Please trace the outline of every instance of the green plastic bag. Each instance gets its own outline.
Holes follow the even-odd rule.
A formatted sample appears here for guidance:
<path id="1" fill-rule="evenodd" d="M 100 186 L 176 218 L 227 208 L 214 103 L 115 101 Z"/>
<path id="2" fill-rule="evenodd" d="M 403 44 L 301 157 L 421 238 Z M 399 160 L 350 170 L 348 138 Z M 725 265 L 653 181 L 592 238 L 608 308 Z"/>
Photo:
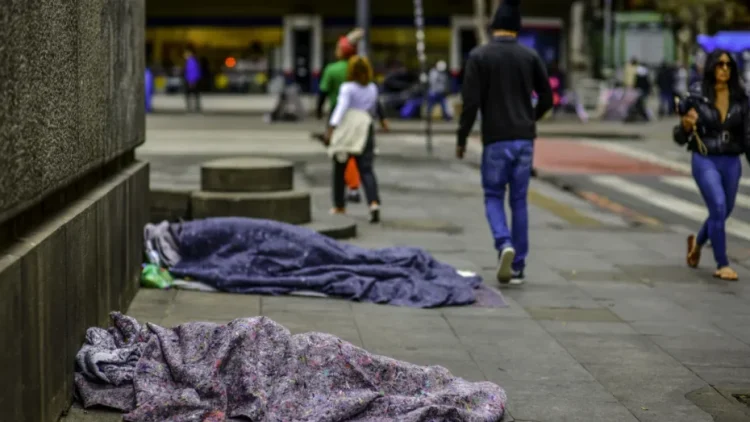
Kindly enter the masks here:
<path id="1" fill-rule="evenodd" d="M 172 286 L 173 278 L 168 271 L 153 264 L 144 264 L 141 275 L 141 286 L 147 288 L 168 289 Z"/>

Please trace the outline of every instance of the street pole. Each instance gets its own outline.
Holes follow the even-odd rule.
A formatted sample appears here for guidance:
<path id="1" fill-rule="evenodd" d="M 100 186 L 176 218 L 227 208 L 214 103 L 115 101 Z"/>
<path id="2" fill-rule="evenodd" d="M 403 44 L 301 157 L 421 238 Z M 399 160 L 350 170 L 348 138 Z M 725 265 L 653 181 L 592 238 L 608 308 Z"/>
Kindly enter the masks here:
<path id="1" fill-rule="evenodd" d="M 363 56 L 368 56 L 369 51 L 370 29 L 370 0 L 357 0 L 356 19 L 358 29 L 359 28 L 364 32 L 363 36 L 359 42 L 358 49 L 358 53 Z"/>
<path id="2" fill-rule="evenodd" d="M 604 32 L 603 37 L 603 54 L 602 58 L 606 68 L 611 68 L 613 67 L 611 50 L 613 45 L 611 40 L 612 34 L 612 0 L 605 0 L 603 18 L 603 28 Z"/>
<path id="3" fill-rule="evenodd" d="M 426 112 L 426 148 L 429 155 L 433 154 L 432 131 L 432 114 L 428 108 L 424 107 L 427 103 L 427 99 L 429 84 L 428 70 L 425 51 L 425 44 L 424 21 L 422 0 L 414 0 L 414 11 L 416 34 L 416 45 L 417 55 L 421 69 L 420 80 L 423 90 L 423 97 L 422 105 Z"/>

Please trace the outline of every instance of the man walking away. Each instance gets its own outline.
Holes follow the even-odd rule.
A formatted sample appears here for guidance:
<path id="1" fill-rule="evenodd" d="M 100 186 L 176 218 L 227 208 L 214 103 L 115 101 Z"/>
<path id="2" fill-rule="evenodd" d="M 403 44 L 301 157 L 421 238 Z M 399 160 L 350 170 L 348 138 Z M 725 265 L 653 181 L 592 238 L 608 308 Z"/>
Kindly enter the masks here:
<path id="1" fill-rule="evenodd" d="M 447 121 L 451 120 L 451 115 L 448 109 L 447 101 L 446 97 L 449 89 L 449 81 L 447 73 L 447 64 L 442 60 L 437 62 L 436 66 L 430 71 L 429 76 L 428 108 L 427 109 L 428 115 L 432 114 L 435 105 L 439 104 L 441 108 L 443 119 Z"/>
<path id="2" fill-rule="evenodd" d="M 481 124 L 483 149 L 481 169 L 486 215 L 493 235 L 495 247 L 499 254 L 497 277 L 501 283 L 522 284 L 524 280 L 524 269 L 529 247 L 527 197 L 531 174 L 533 153 L 533 141 L 536 136 L 536 121 L 543 117 L 552 107 L 552 93 L 545 66 L 535 51 L 517 42 L 517 35 L 521 28 L 520 0 L 504 0 L 494 16 L 492 23 L 492 40 L 487 44 L 476 48 L 470 53 L 466 66 L 462 89 L 463 107 L 458 130 L 456 155 L 460 160 L 464 156 L 467 140 L 479 110 L 483 117 Z M 510 231 L 507 225 L 504 202 L 506 186 L 509 186 L 509 200 L 512 217 L 512 226 Z M 538 98 L 536 105 L 532 105 L 531 98 L 534 91 Z"/>
<path id="3" fill-rule="evenodd" d="M 191 106 L 191 97 L 194 97 L 195 103 L 194 112 L 201 112 L 201 106 L 199 84 L 201 77 L 201 67 L 193 48 L 189 46 L 186 48 L 184 56 L 185 60 L 184 75 L 187 111 L 189 112 L 193 110 Z"/>

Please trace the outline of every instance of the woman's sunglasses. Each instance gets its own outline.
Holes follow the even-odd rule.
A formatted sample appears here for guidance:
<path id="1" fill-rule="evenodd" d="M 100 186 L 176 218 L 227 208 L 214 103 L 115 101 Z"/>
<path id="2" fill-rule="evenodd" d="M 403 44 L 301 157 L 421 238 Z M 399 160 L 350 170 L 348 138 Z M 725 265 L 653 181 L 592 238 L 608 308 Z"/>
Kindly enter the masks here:
<path id="1" fill-rule="evenodd" d="M 720 61 L 716 63 L 716 68 L 723 68 L 730 69 L 731 67 L 731 62 L 727 61 Z"/>

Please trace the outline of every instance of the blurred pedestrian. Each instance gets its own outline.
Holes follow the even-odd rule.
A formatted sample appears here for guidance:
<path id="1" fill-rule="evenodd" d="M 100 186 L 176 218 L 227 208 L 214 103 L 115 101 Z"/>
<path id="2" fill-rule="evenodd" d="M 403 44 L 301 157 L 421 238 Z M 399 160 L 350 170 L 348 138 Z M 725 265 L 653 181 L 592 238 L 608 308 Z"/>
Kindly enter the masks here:
<path id="1" fill-rule="evenodd" d="M 658 113 L 660 117 L 671 116 L 674 112 L 674 103 L 676 79 L 676 69 L 668 63 L 665 60 L 658 69 L 657 74 L 657 86 L 659 90 L 659 102 Z"/>
<path id="2" fill-rule="evenodd" d="M 652 84 L 649 70 L 646 66 L 639 64 L 636 69 L 634 89 L 638 90 L 638 97 L 631 107 L 625 120 L 627 122 L 637 122 L 639 118 L 650 122 L 653 118 L 652 113 L 648 107 L 648 99 L 652 93 Z"/>
<path id="3" fill-rule="evenodd" d="M 497 278 L 501 283 L 522 284 L 529 246 L 527 197 L 532 168 L 533 152 L 533 141 L 536 137 L 536 123 L 552 108 L 552 93 L 545 65 L 535 51 L 519 43 L 517 37 L 521 27 L 520 0 L 504 0 L 497 10 L 492 21 L 492 41 L 473 50 L 467 60 L 462 88 L 463 108 L 459 125 L 456 154 L 460 160 L 464 155 L 468 138 L 479 110 L 483 116 L 481 127 L 483 148 L 481 170 L 486 214 L 499 256 Z M 509 203 L 512 216 L 511 228 L 509 231 L 505 210 L 505 194 L 509 186 Z M 535 106 L 531 100 L 534 91 L 538 97 Z"/>
<path id="4" fill-rule="evenodd" d="M 683 116 L 680 123 L 673 128 L 674 141 L 680 145 L 686 145 L 692 156 L 692 174 L 708 209 L 708 217 L 696 235 L 689 235 L 687 241 L 687 264 L 694 269 L 699 265 L 702 247 L 710 240 L 717 268 L 713 276 L 724 280 L 738 280 L 738 275 L 730 266 L 727 255 L 725 226 L 734 206 L 740 182 L 742 167 L 740 155 L 744 154 L 750 159 L 750 119 L 747 95 L 742 84 L 737 63 L 729 52 L 715 49 L 706 59 L 702 81 L 691 86 L 690 94 L 681 107 Z"/>
<path id="5" fill-rule="evenodd" d="M 279 94 L 276 105 L 272 111 L 264 116 L 264 120 L 268 123 L 280 121 L 289 122 L 297 122 L 303 120 L 305 115 L 305 111 L 300 96 L 300 86 L 292 81 L 288 81 Z"/>
<path id="6" fill-rule="evenodd" d="M 639 66 L 638 58 L 632 57 L 628 64 L 626 64 L 623 73 L 623 83 L 626 88 L 634 88 L 636 79 L 636 73 Z"/>
<path id="7" fill-rule="evenodd" d="M 447 97 L 449 90 L 449 85 L 450 81 L 447 72 L 447 66 L 446 62 L 441 60 L 437 62 L 436 66 L 431 69 L 429 75 L 429 83 L 427 113 L 431 116 L 435 105 L 440 105 L 443 119 L 449 122 L 452 118 L 448 108 Z"/>
<path id="8" fill-rule="evenodd" d="M 145 92 L 145 109 L 146 113 L 151 113 L 153 110 L 153 105 L 152 105 L 154 89 L 154 80 L 152 71 L 146 66 L 144 78 Z"/>
<path id="9" fill-rule="evenodd" d="M 338 40 L 335 53 L 337 61 L 329 64 L 324 68 L 319 87 L 319 92 L 316 113 L 319 120 L 323 119 L 324 115 L 323 110 L 326 100 L 328 100 L 330 113 L 335 109 L 341 85 L 346 82 L 348 66 L 348 59 L 357 54 L 357 44 L 364 34 L 361 29 L 356 28 Z M 345 183 L 348 191 L 346 196 L 348 201 L 357 203 L 361 201 L 360 189 L 360 175 L 356 164 L 356 160 L 352 157 L 346 167 L 344 174 Z"/>
<path id="10" fill-rule="evenodd" d="M 356 162 L 368 203 L 371 223 L 378 223 L 380 219 L 380 200 L 376 178 L 373 167 L 375 155 L 375 139 L 372 118 L 379 115 L 380 104 L 378 87 L 373 81 L 373 70 L 368 60 L 362 56 L 353 56 L 348 60 L 347 81 L 341 85 L 335 107 L 329 121 L 329 127 L 324 139 L 329 146 L 328 151 L 333 160 L 332 192 L 333 204 L 332 214 L 346 214 L 346 209 L 344 176 L 348 160 L 353 158 Z M 381 124 L 386 128 L 388 127 L 381 115 Z"/>
<path id="11" fill-rule="evenodd" d="M 564 102 L 566 85 L 565 87 L 565 75 L 556 61 L 550 64 L 548 71 L 548 75 L 553 95 L 553 115 L 555 115 L 565 106 Z"/>
<path id="12" fill-rule="evenodd" d="M 675 86 L 674 90 L 677 95 L 682 96 L 686 96 L 688 91 L 688 85 L 689 73 L 686 67 L 682 65 L 677 67 L 675 81 Z"/>
<path id="13" fill-rule="evenodd" d="M 192 111 L 199 112 L 201 111 L 201 106 L 200 89 L 199 84 L 202 77 L 201 66 L 198 59 L 195 54 L 195 50 L 192 46 L 188 46 L 185 50 L 184 56 L 185 64 L 183 74 L 185 85 L 186 104 L 188 112 Z M 194 99 L 194 106 L 191 106 L 191 98 Z"/>

